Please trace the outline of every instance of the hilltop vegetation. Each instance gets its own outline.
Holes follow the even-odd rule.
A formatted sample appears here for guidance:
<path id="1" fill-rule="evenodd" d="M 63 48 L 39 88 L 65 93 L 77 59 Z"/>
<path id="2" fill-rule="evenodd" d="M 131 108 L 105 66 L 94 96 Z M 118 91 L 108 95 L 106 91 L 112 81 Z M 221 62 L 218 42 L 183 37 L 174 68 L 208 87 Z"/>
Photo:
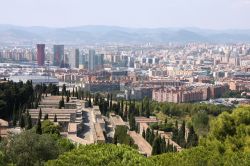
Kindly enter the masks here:
<path id="1" fill-rule="evenodd" d="M 177 165 L 204 166 L 209 165 L 213 166 L 218 165 L 233 166 L 238 165 L 247 166 L 250 162 L 250 106 L 242 106 L 242 107 L 235 109 L 232 113 L 224 112 L 212 121 L 210 131 L 207 137 L 201 139 L 199 146 L 184 150 L 179 153 L 167 153 L 147 158 L 146 158 L 133 149 L 124 145 L 120 146 L 109 144 L 102 144 L 83 146 L 62 155 L 56 160 L 49 161 L 46 165 L 48 166 L 61 165 L 59 166 L 74 165 L 148 165 L 171 165 L 175 166 Z"/>

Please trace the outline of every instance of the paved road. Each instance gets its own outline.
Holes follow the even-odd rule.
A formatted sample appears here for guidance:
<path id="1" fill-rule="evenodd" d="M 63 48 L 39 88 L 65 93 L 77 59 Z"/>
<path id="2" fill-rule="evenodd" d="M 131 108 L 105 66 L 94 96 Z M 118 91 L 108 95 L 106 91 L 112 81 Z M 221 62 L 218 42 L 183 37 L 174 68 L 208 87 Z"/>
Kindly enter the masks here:
<path id="1" fill-rule="evenodd" d="M 137 143 L 139 150 L 147 154 L 147 156 L 150 156 L 152 151 L 152 147 L 151 146 L 142 136 L 138 134 L 134 131 L 129 131 L 129 134 L 134 141 L 136 145 Z"/>
<path id="2" fill-rule="evenodd" d="M 80 137 L 81 137 L 92 143 L 94 143 L 93 134 L 94 127 L 93 124 L 93 116 L 89 109 L 84 109 L 83 112 L 83 130 L 80 135 Z"/>

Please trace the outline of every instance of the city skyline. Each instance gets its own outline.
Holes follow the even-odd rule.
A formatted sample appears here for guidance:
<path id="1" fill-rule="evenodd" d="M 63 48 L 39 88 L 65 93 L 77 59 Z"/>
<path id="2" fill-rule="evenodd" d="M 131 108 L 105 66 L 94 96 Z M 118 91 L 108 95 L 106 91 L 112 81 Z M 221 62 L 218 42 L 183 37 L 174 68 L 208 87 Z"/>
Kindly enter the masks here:
<path id="1" fill-rule="evenodd" d="M 250 15 L 250 0 L 221 0 L 217 1 L 213 0 L 210 1 L 206 0 L 201 2 L 197 0 L 183 1 L 185 0 L 178 0 L 174 1 L 170 0 L 165 1 L 161 0 L 152 1 L 150 0 L 144 1 L 140 0 L 136 1 L 129 0 L 123 1 L 108 0 L 104 2 L 95 0 L 93 1 L 82 1 L 78 0 L 70 1 L 63 0 L 59 1 L 58 0 L 50 1 L 46 0 L 42 1 L 38 0 L 38 1 L 25 0 L 21 1 L 16 0 L 12 0 L 1 3 L 2 8 L 0 12 L 0 24 L 8 24 L 24 26 L 37 26 L 60 27 L 65 27 L 91 25 L 121 26 L 124 27 L 150 28 L 171 27 L 194 27 L 212 29 L 250 29 L 250 24 L 247 17 Z"/>

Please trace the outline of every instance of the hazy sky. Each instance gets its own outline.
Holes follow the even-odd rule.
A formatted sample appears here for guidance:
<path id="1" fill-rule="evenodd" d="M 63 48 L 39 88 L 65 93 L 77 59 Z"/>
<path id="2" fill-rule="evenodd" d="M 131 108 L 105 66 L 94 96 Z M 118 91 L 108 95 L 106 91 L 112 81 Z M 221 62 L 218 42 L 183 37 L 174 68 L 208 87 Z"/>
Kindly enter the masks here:
<path id="1" fill-rule="evenodd" d="M 61 27 L 87 25 L 108 25 L 132 27 L 197 27 L 215 29 L 228 29 L 232 28 L 245 29 L 250 29 L 250 0 L 0 0 L 0 24 L 9 24 L 29 26 L 44 26 Z"/>

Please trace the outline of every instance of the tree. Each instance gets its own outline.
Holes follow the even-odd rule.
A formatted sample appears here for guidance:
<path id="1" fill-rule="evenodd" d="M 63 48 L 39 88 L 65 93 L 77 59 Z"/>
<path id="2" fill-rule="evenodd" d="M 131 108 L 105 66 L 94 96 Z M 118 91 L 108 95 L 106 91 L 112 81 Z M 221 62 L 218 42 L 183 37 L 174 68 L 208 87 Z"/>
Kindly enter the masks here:
<path id="1" fill-rule="evenodd" d="M 194 130 L 193 126 L 192 125 L 189 129 L 189 131 L 187 139 L 187 146 L 188 148 L 193 147 L 198 145 L 198 137 Z"/>
<path id="2" fill-rule="evenodd" d="M 186 144 L 185 135 L 186 128 L 185 121 L 183 121 L 181 126 L 178 132 L 178 137 L 177 142 L 181 147 L 185 148 Z"/>
<path id="3" fill-rule="evenodd" d="M 63 84 L 62 89 L 62 96 L 65 96 L 66 94 L 66 86 L 67 85 Z"/>
<path id="4" fill-rule="evenodd" d="M 52 159 L 56 159 L 58 157 L 59 153 L 59 149 L 56 140 L 54 140 L 51 136 L 47 135 L 40 135 L 35 133 L 30 130 L 26 131 L 25 131 L 18 135 L 11 136 L 11 141 L 8 142 L 8 145 L 4 146 L 6 154 L 7 157 L 8 155 L 9 162 L 14 164 L 18 166 L 26 166 L 41 165 L 45 162 Z"/>
<path id="5" fill-rule="evenodd" d="M 113 143 L 118 144 L 116 143 L 128 145 L 132 147 L 136 148 L 136 144 L 135 146 L 133 139 L 127 134 L 127 126 L 116 126 L 115 131 Z"/>
<path id="6" fill-rule="evenodd" d="M 126 101 L 125 110 L 123 114 L 123 118 L 125 122 L 126 121 L 128 120 L 128 106 Z"/>
<path id="7" fill-rule="evenodd" d="M 176 119 L 174 130 L 173 128 L 173 133 L 172 140 L 176 142 L 177 142 L 178 136 L 178 122 Z"/>
<path id="8" fill-rule="evenodd" d="M 147 142 L 150 142 L 151 132 L 150 128 L 147 128 L 146 131 L 146 136 L 145 137 Z"/>
<path id="9" fill-rule="evenodd" d="M 161 154 L 161 139 L 159 136 L 155 138 L 153 142 L 152 149 L 152 155 L 156 155 Z"/>
<path id="10" fill-rule="evenodd" d="M 65 107 L 64 98 L 62 96 L 62 98 L 59 102 L 59 109 L 62 109 L 60 108 Z"/>
<path id="11" fill-rule="evenodd" d="M 44 119 L 44 120 L 48 120 L 48 114 L 45 114 Z"/>
<path id="12" fill-rule="evenodd" d="M 19 126 L 22 128 L 26 127 L 25 126 L 25 119 L 23 114 L 21 114 L 21 117 L 19 122 Z"/>
<path id="13" fill-rule="evenodd" d="M 72 151 L 68 153 L 61 155 L 58 159 L 49 161 L 46 165 L 49 166 L 73 165 L 90 165 L 94 166 L 107 165 L 119 165 L 123 166 L 128 165 L 154 165 L 153 162 L 149 163 L 148 159 L 141 155 L 135 150 L 127 146 L 123 145 L 119 145 L 119 146 L 112 144 L 90 144 L 92 145 L 80 146 L 75 150 Z"/>
<path id="14" fill-rule="evenodd" d="M 155 138 L 155 135 L 153 130 L 151 130 L 150 134 L 151 133 L 149 138 L 149 142 L 152 146 Z"/>
<path id="15" fill-rule="evenodd" d="M 60 130 L 58 125 L 56 125 L 52 122 L 48 120 L 44 120 L 42 123 L 41 127 L 43 135 L 44 134 L 50 134 L 58 136 L 60 135 Z"/>
<path id="16" fill-rule="evenodd" d="M 166 153 L 167 151 L 167 146 L 166 148 L 167 144 L 166 146 L 166 141 L 164 137 L 161 139 L 161 153 Z"/>
<path id="17" fill-rule="evenodd" d="M 54 118 L 54 122 L 57 122 L 57 115 L 55 113 Z"/>
<path id="18" fill-rule="evenodd" d="M 41 119 L 42 117 L 42 111 L 40 107 L 38 119 Z"/>
<path id="19" fill-rule="evenodd" d="M 31 116 L 28 112 L 26 116 L 26 122 L 27 120 L 26 124 L 25 128 L 27 129 L 25 130 L 28 130 L 32 128 L 32 121 Z"/>
<path id="20" fill-rule="evenodd" d="M 89 96 L 88 103 L 88 107 L 92 107 L 91 97 L 91 93 Z"/>
<path id="21" fill-rule="evenodd" d="M 146 134 L 144 128 L 142 134 L 142 135 L 144 139 L 146 138 Z"/>
<path id="22" fill-rule="evenodd" d="M 150 103 L 148 98 L 147 100 L 147 104 L 146 113 L 146 117 L 149 118 L 150 114 Z"/>
<path id="23" fill-rule="evenodd" d="M 41 121 L 42 120 L 38 119 L 36 127 L 36 133 L 38 134 L 42 134 Z"/>
<path id="24" fill-rule="evenodd" d="M 68 103 L 70 99 L 68 95 L 66 98 L 66 102 Z"/>
<path id="25" fill-rule="evenodd" d="M 203 111 L 198 111 L 197 113 L 193 115 L 192 120 L 192 122 L 193 126 L 199 135 L 203 135 L 207 134 L 209 126 L 208 124 L 209 122 L 209 117 L 206 111 L 202 110 Z"/>
<path id="26" fill-rule="evenodd" d="M 136 130 L 136 123 L 135 118 L 133 113 L 131 113 L 130 116 L 129 120 L 130 130 L 132 131 Z"/>

